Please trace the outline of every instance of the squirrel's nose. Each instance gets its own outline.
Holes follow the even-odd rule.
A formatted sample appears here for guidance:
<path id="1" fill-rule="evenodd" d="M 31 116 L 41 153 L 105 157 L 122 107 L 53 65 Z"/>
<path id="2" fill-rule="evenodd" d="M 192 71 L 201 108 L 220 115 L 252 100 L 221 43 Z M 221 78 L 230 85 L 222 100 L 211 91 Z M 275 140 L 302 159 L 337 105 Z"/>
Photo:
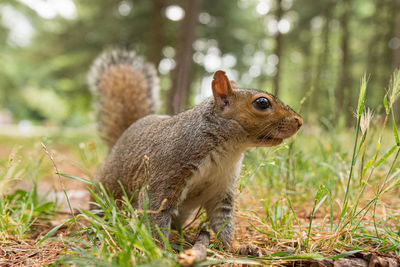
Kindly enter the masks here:
<path id="1" fill-rule="evenodd" d="M 294 119 L 297 124 L 297 129 L 298 129 L 302 126 L 303 122 L 302 118 L 300 117 L 296 117 L 298 116 L 294 117 Z"/>

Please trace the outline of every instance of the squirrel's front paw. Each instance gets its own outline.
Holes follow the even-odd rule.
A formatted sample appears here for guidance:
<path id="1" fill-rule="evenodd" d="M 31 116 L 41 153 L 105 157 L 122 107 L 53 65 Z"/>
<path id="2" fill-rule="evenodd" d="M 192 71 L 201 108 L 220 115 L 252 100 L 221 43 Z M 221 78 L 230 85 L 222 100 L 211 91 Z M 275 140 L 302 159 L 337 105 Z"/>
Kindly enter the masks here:
<path id="1" fill-rule="evenodd" d="M 251 244 L 242 245 L 237 249 L 237 253 L 241 255 L 248 256 L 259 257 L 263 256 L 262 255 L 261 249 L 257 246 L 250 243 Z"/>

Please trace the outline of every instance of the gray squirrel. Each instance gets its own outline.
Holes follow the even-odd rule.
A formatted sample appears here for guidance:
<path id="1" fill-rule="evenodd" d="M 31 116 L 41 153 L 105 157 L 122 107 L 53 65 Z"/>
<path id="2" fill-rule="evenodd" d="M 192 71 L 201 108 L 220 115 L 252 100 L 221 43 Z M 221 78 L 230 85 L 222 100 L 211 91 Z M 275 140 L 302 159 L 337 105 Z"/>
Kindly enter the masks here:
<path id="1" fill-rule="evenodd" d="M 156 224 L 168 240 L 171 223 L 180 226 L 200 206 L 205 208 L 208 222 L 215 233 L 219 232 L 219 238 L 225 248 L 229 248 L 232 243 L 234 228 L 234 211 L 235 181 L 239 177 L 244 151 L 249 147 L 265 147 L 277 145 L 297 132 L 302 124 L 302 117 L 274 96 L 260 90 L 239 88 L 236 83 L 229 80 L 223 70 L 215 72 L 211 86 L 213 96 L 193 108 L 172 116 L 154 114 L 159 102 L 158 98 L 159 82 L 155 68 L 133 52 L 124 50 L 104 51 L 94 62 L 88 76 L 89 84 L 92 91 L 98 98 L 98 119 L 100 131 L 111 150 L 95 176 L 117 199 L 121 199 L 123 195 L 120 182 L 129 196 L 133 196 L 133 206 L 139 209 L 144 208 L 142 188 L 146 183 L 150 209 L 158 211 L 149 215 L 154 235 L 161 240 L 154 228 Z"/>

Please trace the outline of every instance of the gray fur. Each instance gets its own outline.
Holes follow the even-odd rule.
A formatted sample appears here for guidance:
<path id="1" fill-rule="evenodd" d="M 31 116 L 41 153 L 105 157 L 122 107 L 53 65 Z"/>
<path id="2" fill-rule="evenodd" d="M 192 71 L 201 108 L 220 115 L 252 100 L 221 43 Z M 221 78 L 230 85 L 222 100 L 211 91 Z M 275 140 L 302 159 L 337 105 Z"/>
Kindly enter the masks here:
<path id="1" fill-rule="evenodd" d="M 159 226 L 167 238 L 172 221 L 178 224 L 183 224 L 191 212 L 200 206 L 204 206 L 211 226 L 214 232 L 220 231 L 219 236 L 224 246 L 230 247 L 234 230 L 234 206 L 235 182 L 239 175 L 243 153 L 248 146 L 269 146 L 278 144 L 295 133 L 301 125 L 301 117 L 288 107 L 267 93 L 257 90 L 236 88 L 232 94 L 222 101 L 216 96 L 208 99 L 196 107 L 173 116 L 147 115 L 130 125 L 115 143 L 106 159 L 96 174 L 96 178 L 118 199 L 122 199 L 121 183 L 129 196 L 133 196 L 133 204 L 136 208 L 143 209 L 143 187 L 148 192 L 151 211 L 161 211 L 150 215 L 151 224 Z M 255 115 L 249 111 L 248 100 L 263 94 L 274 103 L 268 114 L 260 119 L 254 110 Z M 111 55 L 109 61 L 102 60 L 95 69 L 108 69 L 103 63 L 118 64 L 119 58 Z M 133 96 L 131 105 L 138 105 Z M 101 75 L 96 75 L 97 79 L 102 79 Z M 91 84 L 99 84 L 99 80 Z"/>

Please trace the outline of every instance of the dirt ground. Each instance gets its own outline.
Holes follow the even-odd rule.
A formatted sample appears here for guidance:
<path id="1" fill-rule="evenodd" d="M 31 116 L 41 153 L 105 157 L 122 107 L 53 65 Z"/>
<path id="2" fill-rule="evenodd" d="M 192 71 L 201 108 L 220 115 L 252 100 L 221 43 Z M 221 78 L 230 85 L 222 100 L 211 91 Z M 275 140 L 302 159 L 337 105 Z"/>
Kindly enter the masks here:
<path id="1" fill-rule="evenodd" d="M 64 253 L 69 248 L 63 241 L 47 241 L 39 245 L 37 243 L 39 239 L 43 236 L 51 229 L 72 216 L 60 184 L 63 183 L 74 210 L 81 208 L 88 209 L 90 197 L 85 184 L 79 181 L 58 176 L 54 174 L 43 178 L 38 185 L 38 191 L 43 193 L 54 191 L 46 196 L 51 200 L 56 200 L 62 205 L 59 214 L 51 222 L 36 222 L 32 227 L 32 231 L 30 237 L 22 241 L 16 239 L 11 236 L 7 241 L 0 244 L 0 266 L 42 266 L 54 262 L 59 255 Z M 247 192 L 242 192 L 238 201 L 239 208 L 237 213 L 235 238 L 236 244 L 254 244 L 260 248 L 264 255 L 267 250 L 270 253 L 285 250 L 293 250 L 294 245 L 292 241 L 288 241 L 282 240 L 282 244 L 271 246 L 265 236 L 254 229 L 253 225 L 258 225 L 262 227 L 259 222 L 244 212 L 241 211 L 240 207 L 247 206 L 253 197 Z M 335 260 L 307 260 L 275 261 L 269 263 L 275 266 L 389 266 L 400 266 L 400 258 L 392 254 L 384 254 L 373 252 L 359 252 L 348 257 Z M 59 172 L 66 173 L 80 177 L 89 178 L 77 159 L 68 151 L 64 149 L 60 149 L 54 157 L 55 162 Z M 216 250 L 209 250 L 208 255 L 214 259 L 232 257 L 232 254 L 226 253 Z M 195 222 L 187 231 L 188 238 L 194 242 L 198 231 Z M 58 231 L 59 240 L 62 240 L 62 236 L 68 235 L 73 229 L 62 227 Z M 0 146 L 0 157 L 5 157 L 10 153 L 10 149 Z M 308 220 L 306 211 L 299 213 L 300 220 Z M 240 264 L 231 263 L 222 266 L 239 266 Z M 178 243 L 179 237 L 172 235 L 172 241 L 176 240 Z M 23 188 L 28 186 L 22 183 L 17 186 Z M 257 210 L 257 203 L 254 203 L 255 206 L 253 210 Z"/>

